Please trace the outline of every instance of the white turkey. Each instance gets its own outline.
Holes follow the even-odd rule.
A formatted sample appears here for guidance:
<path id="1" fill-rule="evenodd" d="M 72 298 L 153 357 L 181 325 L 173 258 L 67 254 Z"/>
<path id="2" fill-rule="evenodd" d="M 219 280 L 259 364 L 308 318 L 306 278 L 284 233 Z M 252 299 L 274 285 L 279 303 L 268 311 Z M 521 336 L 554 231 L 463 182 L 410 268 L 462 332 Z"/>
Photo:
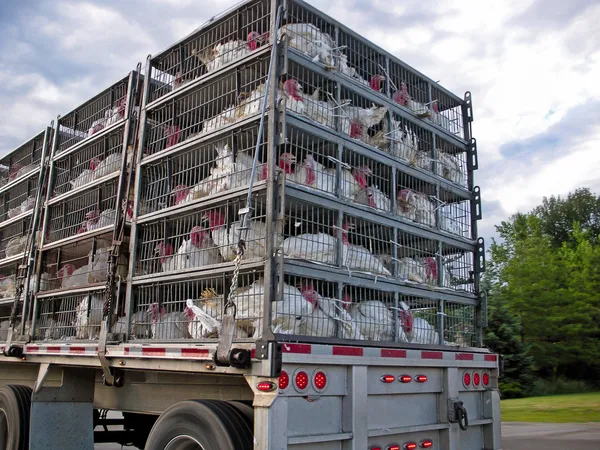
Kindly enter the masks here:
<path id="1" fill-rule="evenodd" d="M 262 35 L 255 31 L 253 31 L 248 34 L 246 41 L 242 40 L 232 40 L 225 43 L 219 43 L 213 48 L 203 52 L 199 52 L 195 48 L 192 52 L 204 65 L 207 73 L 213 72 L 232 62 L 247 56 L 264 44 L 268 41 L 267 35 Z"/>
<path id="2" fill-rule="evenodd" d="M 281 39 L 285 38 L 289 46 L 305 54 L 316 62 L 322 63 L 329 69 L 335 69 L 334 50 L 337 46 L 331 36 L 322 32 L 317 26 L 307 23 L 284 24 L 278 31 L 278 38 Z"/>
<path id="3" fill-rule="evenodd" d="M 89 212 L 85 215 L 85 219 L 84 226 L 86 231 L 91 231 L 99 229 L 110 226 L 114 226 L 116 217 L 116 210 L 109 208 L 99 213 L 97 209 Z"/>
<path id="4" fill-rule="evenodd" d="M 411 110 L 421 118 L 427 118 L 432 116 L 432 110 L 428 106 L 422 103 L 416 102 L 408 92 L 408 87 L 406 82 L 402 82 L 400 90 L 393 94 L 392 99 L 401 106 L 405 106 Z"/>
<path id="5" fill-rule="evenodd" d="M 389 145 L 390 154 L 395 157 L 407 161 L 411 166 L 420 168 L 426 170 L 431 170 L 431 165 L 432 159 L 427 153 L 419 149 L 419 140 L 415 132 L 406 125 L 403 128 L 401 122 L 392 119 L 392 130 L 389 134 L 390 146 Z"/>
<path id="6" fill-rule="evenodd" d="M 295 258 L 318 262 L 326 264 L 335 264 L 337 259 L 337 238 L 329 234 L 323 233 L 315 233 L 313 234 L 308 233 L 286 238 L 283 242 L 281 248 L 284 255 L 290 258 Z"/>
<path id="7" fill-rule="evenodd" d="M 235 259 L 238 245 L 242 232 L 240 229 L 241 225 L 238 221 L 231 223 L 228 228 L 225 215 L 221 212 L 217 210 L 212 210 L 204 213 L 203 218 L 209 221 L 210 230 L 214 241 L 225 261 L 231 261 Z M 266 223 L 256 220 L 251 220 L 249 228 L 245 233 L 245 239 L 246 247 L 244 255 L 245 258 L 264 258 L 266 255 L 266 235 L 267 237 Z M 277 248 L 282 244 L 282 237 L 275 236 L 275 248 Z"/>
<path id="8" fill-rule="evenodd" d="M 28 164 L 28 165 L 21 167 L 17 170 L 15 175 L 15 179 L 19 178 L 28 174 L 39 168 L 39 164 Z"/>
<path id="9" fill-rule="evenodd" d="M 37 292 L 42 292 L 48 290 L 50 286 L 50 274 L 46 272 L 42 272 L 41 275 Z M 37 274 L 33 273 L 30 277 L 29 282 L 29 292 L 35 292 L 36 287 L 37 283 Z"/>
<path id="10" fill-rule="evenodd" d="M 57 273 L 58 278 L 61 280 L 61 289 L 70 288 L 86 286 L 90 284 L 91 280 L 89 273 L 90 273 L 90 267 L 86 265 L 76 269 L 74 265 L 70 263 L 63 265 L 61 269 Z"/>
<path id="11" fill-rule="evenodd" d="M 76 339 L 98 339 L 103 316 L 104 299 L 102 295 L 98 294 L 89 294 L 91 295 L 86 295 L 78 305 L 76 311 L 76 317 L 75 321 L 76 335 Z"/>
<path id="12" fill-rule="evenodd" d="M 445 129 L 453 133 L 456 127 L 453 125 L 453 121 L 449 118 L 441 113 L 440 114 L 439 108 L 439 104 L 438 100 L 434 100 L 431 105 L 432 113 L 431 117 L 431 121 Z"/>
<path id="13" fill-rule="evenodd" d="M 342 132 L 346 133 L 353 139 L 357 139 L 365 141 L 369 140 L 368 130 L 373 127 L 381 123 L 387 115 L 388 109 L 387 107 L 381 107 L 374 105 L 369 108 L 364 108 L 348 105 L 342 106 L 342 117 L 341 121 L 342 125 Z"/>
<path id="14" fill-rule="evenodd" d="M 350 314 L 353 320 L 357 325 L 361 333 L 367 340 L 382 341 L 394 341 L 394 318 L 393 314 L 383 302 L 375 300 L 370 300 L 352 304 Z"/>
<path id="15" fill-rule="evenodd" d="M 5 298 L 10 298 L 15 297 L 16 293 L 16 280 L 14 275 L 6 276 L 0 274 L 0 297 Z"/>
<path id="16" fill-rule="evenodd" d="M 131 322 L 131 331 L 130 335 L 132 339 L 149 339 L 151 336 L 151 326 L 150 328 L 151 315 L 145 310 L 134 313 Z M 118 333 L 127 334 L 127 316 L 122 316 L 117 318 L 117 319 L 111 328 L 111 333 Z"/>
<path id="17" fill-rule="evenodd" d="M 160 263 L 162 272 L 168 272 L 172 271 L 177 270 L 176 260 L 173 256 L 173 246 L 169 243 L 159 242 L 155 248 L 154 251 L 157 256 Z"/>
<path id="18" fill-rule="evenodd" d="M 467 180 L 463 171 L 461 162 L 458 157 L 445 152 L 438 152 L 438 160 L 436 166 L 436 170 L 437 174 L 450 181 L 461 186 L 466 187 L 467 185 Z"/>
<path id="19" fill-rule="evenodd" d="M 451 210 L 445 209 L 440 210 L 440 229 L 456 235 L 462 236 L 468 228 L 462 224 L 459 218 L 455 217 Z"/>
<path id="20" fill-rule="evenodd" d="M 342 264 L 350 270 L 362 271 L 379 275 L 391 276 L 390 271 L 386 269 L 384 265 L 367 249 L 361 246 L 350 244 L 348 238 L 348 231 L 354 229 L 354 224 L 346 222 L 344 222 L 342 228 L 343 228 L 342 235 L 342 257 L 343 259 Z"/>
<path id="21" fill-rule="evenodd" d="M 108 263 L 111 250 L 109 247 L 97 249 L 94 255 L 92 263 L 91 262 L 90 281 L 93 283 L 106 281 L 108 277 Z M 115 274 L 116 279 L 124 281 L 126 279 L 128 267 L 128 261 L 125 255 L 121 253 L 116 261 Z M 91 250 L 87 255 L 91 258 Z"/>
<path id="22" fill-rule="evenodd" d="M 33 209 L 35 205 L 36 201 L 35 196 L 29 196 L 16 207 L 8 210 L 7 214 L 9 218 L 13 218 L 25 213 Z"/>
<path id="23" fill-rule="evenodd" d="M 219 337 L 221 330 L 221 323 L 224 312 L 224 307 L 225 301 L 222 295 L 218 295 L 213 289 L 209 288 L 204 290 L 199 300 L 195 301 L 190 299 L 186 300 L 186 307 L 185 311 L 189 320 L 188 331 L 193 339 L 200 339 L 214 337 Z M 234 332 L 234 338 L 248 338 L 248 332 L 236 325 Z"/>
<path id="24" fill-rule="evenodd" d="M 17 236 L 10 239 L 7 244 L 5 248 L 5 257 L 11 257 L 25 252 L 25 248 L 27 243 L 27 235 L 22 236 Z"/>
<path id="25" fill-rule="evenodd" d="M 354 201 L 359 204 L 363 204 L 375 209 L 388 212 L 391 211 L 391 201 L 388 196 L 376 187 L 370 186 L 358 192 L 355 196 Z"/>
<path id="26" fill-rule="evenodd" d="M 97 164 L 97 160 L 93 158 L 90 162 L 90 169 L 83 169 L 79 175 L 73 180 L 69 181 L 72 189 L 76 189 L 89 183 L 94 180 L 94 170 Z"/>
<path id="27" fill-rule="evenodd" d="M 313 311 L 314 307 L 310 300 L 305 298 L 298 289 L 283 282 L 282 300 L 271 302 L 272 328 L 274 333 L 285 334 L 299 334 L 301 325 Z M 238 326 L 246 330 L 254 330 L 252 337 L 258 337 L 261 332 L 263 321 L 264 279 L 260 278 L 250 286 L 237 289 L 234 301 L 237 309 L 236 321 Z"/>
<path id="28" fill-rule="evenodd" d="M 342 198 L 354 200 L 355 196 L 362 190 L 368 187 L 367 177 L 372 174 L 372 170 L 367 165 L 362 165 L 362 166 L 355 168 L 350 171 L 346 169 L 342 169 L 342 173 L 341 177 L 340 186 L 341 191 L 340 194 Z"/>
<path id="29" fill-rule="evenodd" d="M 403 301 L 400 302 L 399 318 L 402 328 L 411 343 L 431 345 L 440 345 L 439 335 L 434 327 L 429 324 L 425 319 L 419 317 L 415 317 L 407 304 Z"/>
<path id="30" fill-rule="evenodd" d="M 118 171 L 122 168 L 122 152 L 117 152 L 109 155 L 104 159 L 95 158 L 91 161 L 94 161 L 95 169 L 93 169 L 93 179 L 98 179 L 106 176 Z M 131 164 L 133 155 L 133 151 L 131 147 L 127 151 L 126 160 L 126 164 Z"/>
<path id="31" fill-rule="evenodd" d="M 152 303 L 148 309 L 147 312 L 151 314 L 151 329 L 152 339 L 161 340 L 172 340 L 189 338 L 188 325 L 188 318 L 185 312 L 179 311 L 168 313 L 162 305 L 159 309 L 158 303 Z"/>
<path id="32" fill-rule="evenodd" d="M 175 256 L 175 264 L 178 270 L 182 270 L 212 265 L 220 263 L 224 261 L 208 231 L 200 226 L 194 226 L 190 232 L 189 239 L 183 241 Z"/>
<path id="33" fill-rule="evenodd" d="M 420 262 L 412 258 L 408 257 L 403 257 L 398 262 L 398 270 L 399 278 L 406 279 L 409 281 L 418 283 L 423 285 L 427 280 L 427 276 L 426 267 Z"/>
<path id="34" fill-rule="evenodd" d="M 397 199 L 397 214 L 401 217 L 425 225 L 432 227 L 436 226 L 435 206 L 426 194 L 408 189 L 403 189 L 398 192 Z"/>
<path id="35" fill-rule="evenodd" d="M 315 306 L 312 314 L 306 318 L 300 327 L 300 334 L 308 336 L 329 337 L 339 337 L 343 339 L 350 339 L 361 340 L 365 338 L 361 333 L 359 327 L 352 318 L 349 312 L 351 305 L 351 301 L 346 294 L 341 303 L 337 299 L 321 297 L 315 290 L 312 281 L 307 281 L 302 283 L 301 290 L 303 296 Z"/>
<path id="36" fill-rule="evenodd" d="M 308 154 L 302 164 L 296 168 L 295 173 L 290 178 L 296 182 L 328 193 L 335 193 L 336 185 L 336 169 L 328 169 L 324 166 L 315 160 L 312 154 Z"/>

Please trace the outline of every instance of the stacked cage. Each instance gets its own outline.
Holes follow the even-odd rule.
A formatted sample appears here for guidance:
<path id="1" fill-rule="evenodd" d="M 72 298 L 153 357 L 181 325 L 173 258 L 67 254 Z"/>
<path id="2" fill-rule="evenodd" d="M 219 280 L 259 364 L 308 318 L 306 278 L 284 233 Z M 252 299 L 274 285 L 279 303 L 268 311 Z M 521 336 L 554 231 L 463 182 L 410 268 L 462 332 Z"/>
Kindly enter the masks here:
<path id="1" fill-rule="evenodd" d="M 274 334 L 278 340 L 345 342 L 355 341 L 365 345 L 450 345 L 470 347 L 480 343 L 479 273 L 484 269 L 482 240 L 477 239 L 476 223 L 480 215 L 479 187 L 474 186 L 473 171 L 477 168 L 476 147 L 471 135 L 471 95 L 460 98 L 303 2 L 286 2 L 285 14 L 278 14 L 278 2 L 260 0 L 243 3 L 148 61 L 142 112 L 135 188 L 129 269 L 133 277 L 126 291 L 129 339 L 213 341 L 219 340 L 224 316 L 235 314 L 234 340 L 265 339 Z M 246 228 L 243 218 L 252 215 Z"/>
<path id="2" fill-rule="evenodd" d="M 66 115 L 58 118 L 49 166 L 49 174 L 45 181 L 46 192 L 40 250 L 36 263 L 36 276 L 40 281 L 35 290 L 34 315 L 32 339 L 38 341 L 79 339 L 84 340 L 98 339 L 103 319 L 108 315 L 118 324 L 119 304 L 120 293 L 127 277 L 128 246 L 119 244 L 128 238 L 133 199 L 129 194 L 133 165 L 136 130 L 139 114 L 138 91 L 140 81 L 139 68 Z M 108 305 L 106 299 L 117 299 Z"/>
<path id="3" fill-rule="evenodd" d="M 44 175 L 44 161 L 51 143 L 52 136 L 51 129 L 47 128 L 5 156 L 0 161 L 0 340 L 5 341 L 11 332 L 14 339 L 18 336 L 22 319 L 23 305 L 27 308 L 31 286 L 36 280 L 29 278 L 30 268 L 29 257 L 37 246 L 39 237 L 38 227 L 39 217 L 39 205 L 41 198 L 40 186 Z M 10 325 L 10 316 L 14 309 L 14 324 Z"/>

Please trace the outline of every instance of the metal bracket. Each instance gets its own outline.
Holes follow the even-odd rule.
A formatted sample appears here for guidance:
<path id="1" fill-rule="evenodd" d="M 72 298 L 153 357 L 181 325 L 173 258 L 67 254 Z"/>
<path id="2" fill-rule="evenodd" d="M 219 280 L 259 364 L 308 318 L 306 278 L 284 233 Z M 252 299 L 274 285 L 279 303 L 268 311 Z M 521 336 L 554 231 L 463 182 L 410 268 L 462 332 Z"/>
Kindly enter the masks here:
<path id="1" fill-rule="evenodd" d="M 49 372 L 50 364 L 48 363 L 41 363 L 40 366 L 37 379 L 35 383 L 34 388 L 33 390 L 34 394 L 38 394 L 43 386 L 45 380 Z"/>
<path id="2" fill-rule="evenodd" d="M 477 241 L 477 244 L 475 252 L 475 273 L 478 274 L 485 272 L 485 244 L 484 239 L 480 237 Z"/>
<path id="3" fill-rule="evenodd" d="M 484 291 L 479 294 L 479 307 L 478 322 L 478 326 L 484 328 L 488 328 L 488 311 L 487 292 Z"/>
<path id="4" fill-rule="evenodd" d="M 279 377 L 282 369 L 282 344 L 275 341 L 256 341 L 256 353 L 255 357 L 260 360 L 266 360 L 270 361 L 269 368 L 269 377 Z"/>
<path id="5" fill-rule="evenodd" d="M 479 186 L 475 186 L 473 189 L 472 206 L 472 212 L 475 220 L 482 220 L 482 211 L 481 194 L 481 190 Z"/>
<path id="6" fill-rule="evenodd" d="M 473 108 L 472 99 L 472 95 L 470 91 L 466 91 L 464 97 L 464 101 L 465 115 L 467 119 L 468 123 L 470 123 L 474 121 Z"/>
<path id="7" fill-rule="evenodd" d="M 468 170 L 471 172 L 478 169 L 478 159 L 477 146 L 477 142 L 475 138 L 470 138 L 467 151 L 468 156 L 467 161 Z"/>
<path id="8" fill-rule="evenodd" d="M 112 372 L 106 357 L 107 328 L 107 319 L 102 321 L 98 345 L 98 357 L 102 368 L 103 374 L 102 376 L 104 384 L 108 386 L 118 387 L 122 387 L 124 383 L 124 375 L 122 371 L 115 369 Z"/>

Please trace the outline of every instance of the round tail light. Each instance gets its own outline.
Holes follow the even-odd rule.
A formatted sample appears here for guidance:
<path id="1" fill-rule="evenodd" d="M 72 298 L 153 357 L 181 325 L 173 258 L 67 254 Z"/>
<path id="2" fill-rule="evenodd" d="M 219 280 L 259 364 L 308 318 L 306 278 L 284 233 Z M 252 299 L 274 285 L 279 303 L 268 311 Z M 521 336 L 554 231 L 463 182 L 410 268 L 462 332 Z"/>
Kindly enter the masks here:
<path id="1" fill-rule="evenodd" d="M 327 378 L 325 373 L 321 371 L 318 371 L 314 376 L 314 385 L 317 391 L 318 390 L 323 390 L 326 386 L 327 382 Z"/>
<path id="2" fill-rule="evenodd" d="M 289 385 L 289 376 L 286 372 L 282 370 L 278 380 L 278 385 L 280 390 L 282 390 L 286 389 Z"/>
<path id="3" fill-rule="evenodd" d="M 309 382 L 309 378 L 305 371 L 301 371 L 296 374 L 295 379 L 295 383 L 297 388 L 301 391 L 305 390 L 308 386 Z"/>
<path id="4" fill-rule="evenodd" d="M 474 386 L 479 386 L 480 382 L 480 377 L 479 373 L 474 373 L 473 378 L 473 382 Z"/>
<path id="5" fill-rule="evenodd" d="M 463 383 L 466 387 L 470 386 L 471 382 L 471 377 L 469 373 L 465 373 L 463 376 Z"/>
<path id="6" fill-rule="evenodd" d="M 484 386 L 488 386 L 490 382 L 490 378 L 489 374 L 485 373 L 482 376 L 482 381 Z"/>

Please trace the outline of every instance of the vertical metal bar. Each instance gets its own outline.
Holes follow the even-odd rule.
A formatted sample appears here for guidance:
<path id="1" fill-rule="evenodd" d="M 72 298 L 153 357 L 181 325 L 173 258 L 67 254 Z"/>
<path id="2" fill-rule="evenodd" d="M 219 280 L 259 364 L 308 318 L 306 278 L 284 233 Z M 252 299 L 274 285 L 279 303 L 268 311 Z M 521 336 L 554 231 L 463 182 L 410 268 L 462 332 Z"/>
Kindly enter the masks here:
<path id="1" fill-rule="evenodd" d="M 54 142 L 56 139 L 56 133 L 54 133 L 54 139 L 50 139 L 54 122 L 53 120 L 50 127 L 46 128 L 44 135 L 44 142 L 40 162 L 40 171 L 38 177 L 38 189 L 36 195 L 36 200 L 30 228 L 31 232 L 27 258 L 27 275 L 25 280 L 24 293 L 24 302 L 22 312 L 21 329 L 20 334 L 24 334 L 26 319 L 30 317 L 29 313 L 31 292 L 30 293 L 30 286 L 31 273 L 35 266 L 37 279 L 32 291 L 37 292 L 39 288 L 39 284 L 41 268 L 41 252 L 38 252 L 36 237 L 39 222 L 42 211 L 44 181 L 46 178 L 46 166 L 48 162 L 46 158 L 48 147 L 52 146 L 52 154 L 54 151 Z M 40 248 L 44 241 L 45 229 L 44 227 L 40 241 Z M 35 316 L 33 316 L 31 330 L 33 333 L 35 322 Z M 36 254 L 40 256 L 36 266 Z"/>
<path id="2" fill-rule="evenodd" d="M 264 278 L 265 286 L 263 308 L 263 327 L 260 338 L 264 341 L 275 340 L 271 328 L 271 303 L 274 298 L 274 246 L 275 220 L 274 202 L 276 190 L 275 169 L 275 162 L 277 147 L 278 104 L 277 99 L 280 64 L 278 46 L 275 40 L 272 48 L 269 72 L 267 83 L 267 92 L 269 97 L 263 101 L 263 108 L 254 158 L 248 196 L 246 203 L 248 209 L 252 207 L 251 199 L 253 183 L 257 169 L 257 162 L 260 149 L 260 142 L 263 133 L 267 99 L 269 102 L 269 106 L 267 138 L 267 204 L 266 223 L 267 233 L 265 271 Z M 273 0 L 271 24 L 271 35 L 276 36 L 282 12 L 282 6 L 275 8 L 277 1 Z M 250 210 L 244 215 L 244 225 L 248 224 Z"/>
<path id="3" fill-rule="evenodd" d="M 140 165 L 145 139 L 147 123 L 147 112 L 146 107 L 148 103 L 151 80 L 151 55 L 148 55 L 146 62 L 146 70 L 144 76 L 144 87 L 140 111 L 139 124 L 139 131 L 137 145 L 137 151 L 133 160 L 132 158 L 132 171 L 135 164 L 134 196 L 133 216 L 131 222 L 129 250 L 128 282 L 126 286 L 125 311 L 127 319 L 126 340 L 130 339 L 131 318 L 133 314 L 133 289 L 131 281 L 135 274 L 135 263 L 137 255 L 137 240 L 138 232 L 137 219 L 140 200 L 142 173 Z"/>

